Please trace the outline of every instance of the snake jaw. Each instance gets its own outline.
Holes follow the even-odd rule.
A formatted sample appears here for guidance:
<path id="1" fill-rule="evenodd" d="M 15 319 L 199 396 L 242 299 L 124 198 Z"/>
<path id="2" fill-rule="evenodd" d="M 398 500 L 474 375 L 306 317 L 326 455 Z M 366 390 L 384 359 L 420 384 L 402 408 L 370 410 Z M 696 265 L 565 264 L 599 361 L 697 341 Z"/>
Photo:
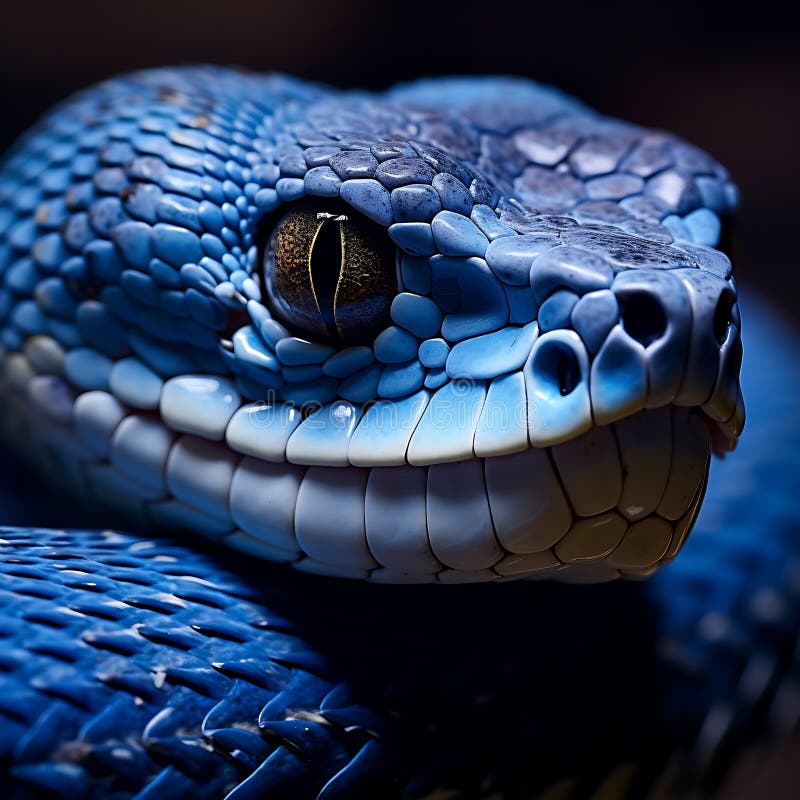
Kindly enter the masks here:
<path id="1" fill-rule="evenodd" d="M 338 93 L 277 78 L 188 69 L 147 72 L 108 82 L 57 112 L 4 167 L 0 217 L 13 263 L 3 276 L 4 303 L 12 305 L 3 332 L 6 401 L 46 464 L 76 471 L 78 490 L 133 510 L 144 526 L 183 527 L 308 571 L 402 582 L 493 580 L 554 573 L 578 579 L 647 574 L 677 552 L 698 510 L 712 445 L 729 448 L 744 422 L 738 375 L 741 352 L 736 294 L 728 258 L 711 247 L 735 194 L 723 168 L 679 140 L 606 119 L 555 92 L 521 81 L 425 82 L 377 96 Z M 390 320 L 372 340 L 344 347 L 338 314 L 364 296 L 365 253 L 396 249 L 397 293 L 388 305 L 392 263 L 381 256 L 381 313 Z M 289 209 L 298 212 L 289 242 L 305 272 L 294 282 L 282 261 L 280 281 L 267 280 L 264 246 Z M 39 156 L 60 136 L 86 154 L 76 165 L 35 172 Z M 307 338 L 272 292 L 290 288 L 307 324 L 325 306 L 319 337 Z M 381 246 L 364 252 L 354 248 L 357 230 L 381 233 Z M 338 279 L 332 281 L 323 259 L 334 252 Z M 337 224 L 338 238 L 317 234 Z"/>

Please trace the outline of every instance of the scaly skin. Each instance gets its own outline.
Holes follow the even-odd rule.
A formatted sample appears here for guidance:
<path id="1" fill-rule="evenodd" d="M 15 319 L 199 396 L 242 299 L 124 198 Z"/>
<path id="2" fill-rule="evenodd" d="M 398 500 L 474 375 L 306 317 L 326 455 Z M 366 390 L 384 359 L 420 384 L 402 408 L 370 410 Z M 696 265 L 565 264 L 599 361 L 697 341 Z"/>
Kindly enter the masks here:
<path id="1" fill-rule="evenodd" d="M 788 357 L 797 340 L 755 303 L 751 310 L 752 374 L 745 376 L 755 436 L 712 472 L 704 525 L 674 564 L 647 582 L 575 589 L 546 583 L 451 589 L 370 586 L 299 575 L 189 536 L 178 542 L 152 536 L 179 528 L 303 570 L 389 582 L 465 582 L 557 574 L 571 581 L 647 576 L 680 549 L 700 507 L 711 449 L 731 449 L 742 427 L 738 306 L 728 258 L 712 247 L 736 196 L 722 168 L 684 142 L 600 117 L 568 98 L 529 83 L 496 79 L 424 82 L 373 97 L 207 67 L 142 73 L 108 82 L 66 104 L 24 138 L 4 164 L 1 180 L 4 435 L 71 492 L 63 519 L 87 496 L 99 520 L 124 519 L 137 535 L 8 528 L 0 552 L 0 753 L 13 797 L 342 797 L 529 797 L 547 789 L 570 794 L 710 791 L 750 743 L 791 730 L 796 721 L 797 541 L 791 473 L 800 442 L 783 421 L 800 395 L 800 376 Z M 300 193 L 334 193 L 385 228 L 398 249 L 402 302 L 393 304 L 388 333 L 332 362 L 333 349 L 301 343 L 272 318 L 260 273 L 265 240 Z M 289 405 L 326 404 L 300 424 Z M 32 524 L 41 483 L 28 496 Z M 377 407 L 390 423 L 367 425 Z M 762 501 L 754 502 L 753 481 L 764 481 Z"/>
<path id="2" fill-rule="evenodd" d="M 91 503 L 102 497 L 135 529 L 185 529 L 305 571 L 385 582 L 474 582 L 552 575 L 580 582 L 646 576 L 676 555 L 693 523 L 704 489 L 711 450 L 733 448 L 745 417 L 738 377 L 741 354 L 739 313 L 729 259 L 714 248 L 736 193 L 724 170 L 702 152 L 672 137 L 607 119 L 553 90 L 510 79 L 442 80 L 399 87 L 381 95 L 338 92 L 285 79 L 219 69 L 187 68 L 139 73 L 107 82 L 64 104 L 22 140 L 3 167 L 0 197 L 6 247 L 2 302 L 8 435 Z M 282 290 L 269 267 L 284 213 L 304 199 L 315 210 L 373 223 L 394 264 L 379 282 L 392 311 L 381 321 L 369 285 L 376 266 L 356 247 L 337 281 L 334 314 L 355 315 L 370 333 L 354 346 L 330 341 L 309 287 L 314 272 L 338 272 L 340 255 L 302 264 L 305 222 L 282 236 L 294 255 Z"/>

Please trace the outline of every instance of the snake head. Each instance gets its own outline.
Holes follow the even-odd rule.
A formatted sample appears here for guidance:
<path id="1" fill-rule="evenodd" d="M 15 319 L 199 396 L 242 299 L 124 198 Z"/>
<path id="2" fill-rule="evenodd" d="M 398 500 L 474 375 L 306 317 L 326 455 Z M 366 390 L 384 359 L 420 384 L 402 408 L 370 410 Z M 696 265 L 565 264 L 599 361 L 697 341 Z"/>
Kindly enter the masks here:
<path id="1" fill-rule="evenodd" d="M 392 582 L 505 580 L 555 574 L 575 581 L 646 575 L 676 555 L 694 521 L 704 490 L 711 450 L 731 450 L 742 427 L 740 320 L 729 259 L 715 246 L 736 194 L 722 167 L 678 139 L 601 117 L 569 97 L 528 82 L 500 78 L 419 82 L 379 96 L 332 91 L 282 78 L 194 68 L 141 73 L 97 86 L 44 121 L 5 163 L 1 199 L 9 261 L 3 277 L 6 400 L 14 410 L 7 436 L 33 435 L 45 462 L 78 464 L 81 491 L 133 511 L 146 527 L 181 527 L 307 571 Z"/>

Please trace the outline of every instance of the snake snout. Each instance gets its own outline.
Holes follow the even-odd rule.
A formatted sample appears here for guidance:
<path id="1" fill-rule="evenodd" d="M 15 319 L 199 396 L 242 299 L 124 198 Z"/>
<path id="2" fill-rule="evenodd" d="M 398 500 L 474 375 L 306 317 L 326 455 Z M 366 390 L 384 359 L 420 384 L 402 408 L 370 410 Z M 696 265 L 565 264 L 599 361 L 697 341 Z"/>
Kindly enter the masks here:
<path id="1" fill-rule="evenodd" d="M 620 310 L 620 321 L 608 336 L 593 365 L 593 375 L 597 382 L 626 378 L 629 391 L 625 401 L 617 405 L 603 403 L 599 394 L 593 408 L 598 423 L 614 421 L 637 407 L 652 408 L 671 403 L 681 406 L 699 406 L 712 419 L 728 431 L 728 438 L 735 438 L 741 431 L 743 408 L 738 379 L 742 355 L 739 309 L 734 283 L 703 269 L 682 268 L 670 271 L 647 269 L 622 272 L 616 276 L 613 288 Z"/>
<path id="2" fill-rule="evenodd" d="M 561 244 L 533 258 L 530 275 L 531 290 L 538 308 L 539 335 L 526 368 L 526 382 L 534 400 L 530 434 L 533 446 L 547 446 L 568 440 L 595 425 L 608 425 L 637 412 L 669 405 L 700 407 L 721 432 L 722 449 L 729 449 L 742 429 L 744 411 L 738 379 L 741 362 L 740 319 L 736 291 L 727 260 L 705 264 L 706 252 L 699 249 L 677 255 L 618 236 L 603 235 L 602 240 L 593 239 L 594 252 L 585 248 L 586 242 Z"/>

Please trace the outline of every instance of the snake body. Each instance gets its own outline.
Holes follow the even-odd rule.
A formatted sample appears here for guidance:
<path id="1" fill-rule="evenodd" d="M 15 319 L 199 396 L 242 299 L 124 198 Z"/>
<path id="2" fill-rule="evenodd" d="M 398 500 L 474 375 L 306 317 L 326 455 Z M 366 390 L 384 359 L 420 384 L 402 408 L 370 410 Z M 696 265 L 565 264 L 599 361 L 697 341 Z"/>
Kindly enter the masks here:
<path id="1" fill-rule="evenodd" d="M 797 604 L 790 486 L 771 476 L 772 519 L 739 495 L 750 471 L 796 458 L 776 405 L 798 397 L 798 374 L 782 366 L 781 400 L 753 380 L 760 435 L 748 454 L 725 461 L 711 503 L 719 535 L 699 534 L 676 563 L 648 583 L 581 589 L 544 584 L 450 590 L 374 587 L 288 573 L 285 568 L 381 583 L 505 582 L 553 575 L 577 583 L 648 577 L 680 551 L 701 507 L 712 453 L 733 449 L 744 423 L 739 306 L 724 237 L 737 192 L 722 166 L 680 139 L 603 117 L 559 92 L 526 81 L 494 78 L 422 81 L 375 96 L 209 66 L 145 71 L 107 81 L 64 103 L 21 139 L 0 170 L 0 327 L 4 439 L 74 501 L 63 512 L 123 525 L 133 533 L 7 529 L 2 548 L 0 750 L 17 797 L 43 791 L 66 797 L 317 797 L 528 796 L 548 788 L 565 793 L 715 784 L 747 737 L 793 726 L 792 683 Z M 754 331 L 767 373 L 768 313 L 758 311 Z M 584 719 L 581 703 L 598 703 L 597 669 L 609 698 Z M 568 759 L 563 750 L 580 715 L 584 729 Z M 390 266 L 374 278 L 381 252 L 391 252 Z M 187 532 L 176 542 L 150 536 Z"/>

